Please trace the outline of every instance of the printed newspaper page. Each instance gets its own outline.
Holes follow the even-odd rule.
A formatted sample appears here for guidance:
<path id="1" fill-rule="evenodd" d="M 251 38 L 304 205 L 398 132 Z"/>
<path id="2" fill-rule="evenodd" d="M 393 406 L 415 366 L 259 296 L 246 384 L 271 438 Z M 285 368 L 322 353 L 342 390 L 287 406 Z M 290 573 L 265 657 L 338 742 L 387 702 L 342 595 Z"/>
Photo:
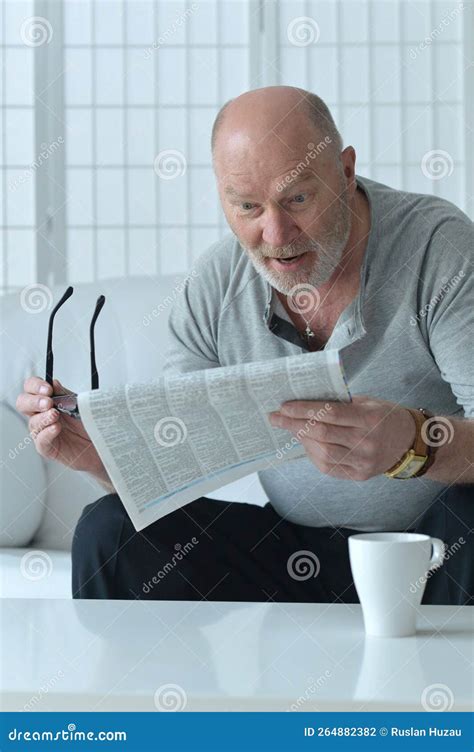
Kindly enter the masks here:
<path id="1" fill-rule="evenodd" d="M 337 349 L 262 361 L 162 377 L 153 381 L 129 384 L 109 389 L 85 392 L 78 395 L 78 405 L 82 421 L 136 529 L 140 530 L 180 507 L 243 476 L 304 455 L 304 448 L 290 432 L 271 426 L 267 413 L 278 409 L 284 401 L 299 399 L 351 401 Z"/>

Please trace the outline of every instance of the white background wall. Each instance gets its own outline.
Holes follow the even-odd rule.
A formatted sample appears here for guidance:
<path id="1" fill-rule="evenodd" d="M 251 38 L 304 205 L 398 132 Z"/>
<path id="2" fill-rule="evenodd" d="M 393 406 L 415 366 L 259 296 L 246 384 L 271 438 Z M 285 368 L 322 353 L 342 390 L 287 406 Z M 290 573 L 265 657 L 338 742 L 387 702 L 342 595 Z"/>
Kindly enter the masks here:
<path id="1" fill-rule="evenodd" d="M 209 139 L 213 119 L 221 103 L 245 90 L 268 84 L 284 83 L 311 89 L 324 98 L 332 110 L 346 145 L 352 143 L 358 155 L 358 172 L 399 188 L 439 194 L 472 214 L 472 98 L 474 93 L 472 60 L 473 4 L 432 0 L 335 0 L 317 1 L 200 0 L 196 2 L 141 0 L 3 0 L 1 7 L 1 195 L 0 199 L 1 247 L 0 282 L 3 290 L 39 282 L 84 281 L 113 276 L 181 273 L 190 267 L 194 258 L 226 230 L 211 171 Z"/>

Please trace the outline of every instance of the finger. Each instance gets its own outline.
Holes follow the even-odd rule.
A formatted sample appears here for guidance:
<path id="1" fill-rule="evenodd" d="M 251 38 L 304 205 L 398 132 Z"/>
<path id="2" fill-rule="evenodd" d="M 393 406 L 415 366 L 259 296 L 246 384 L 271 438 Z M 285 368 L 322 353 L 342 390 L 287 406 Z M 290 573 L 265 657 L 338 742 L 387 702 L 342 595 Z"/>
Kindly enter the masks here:
<path id="1" fill-rule="evenodd" d="M 360 429 L 353 427 L 327 423 L 313 423 L 309 421 L 296 421 L 301 425 L 295 435 L 299 438 L 308 438 L 322 444 L 335 445 L 339 445 L 349 449 L 353 447 L 360 439 Z"/>
<path id="2" fill-rule="evenodd" d="M 303 400 L 299 400 L 282 403 L 279 412 L 289 417 L 300 419 L 310 419 L 325 423 L 351 426 L 364 426 L 363 412 L 364 414 L 364 407 L 362 403 L 355 403 L 327 402 Z"/>
<path id="3" fill-rule="evenodd" d="M 57 454 L 57 448 L 56 441 L 61 429 L 59 421 L 47 427 L 40 431 L 40 433 L 34 438 L 36 449 L 40 455 L 46 458 L 55 458 Z"/>
<path id="4" fill-rule="evenodd" d="M 65 387 L 64 386 L 59 380 L 55 379 L 53 381 L 54 389 L 54 393 L 55 395 L 60 394 L 73 394 L 75 393 L 71 390 Z"/>
<path id="5" fill-rule="evenodd" d="M 343 426 L 327 423 L 315 423 L 310 419 L 297 419 L 285 416 L 280 413 L 271 413 L 269 417 L 270 421 L 273 425 L 290 431 L 299 439 L 309 438 L 315 441 L 331 444 L 339 444 L 348 448 L 354 445 L 358 436 L 358 432 L 356 428 L 351 426 Z"/>
<path id="6" fill-rule="evenodd" d="M 40 431 L 59 420 L 59 411 L 52 409 L 43 413 L 37 413 L 31 417 L 28 423 L 29 432 L 34 437 L 40 433 Z"/>
<path id="7" fill-rule="evenodd" d="M 44 380 L 36 376 L 31 376 L 25 380 L 24 385 L 24 391 L 31 394 L 41 394 L 52 395 L 53 390 L 50 384 Z"/>
<path id="8" fill-rule="evenodd" d="M 301 442 L 305 449 L 311 456 L 328 464 L 342 465 L 348 468 L 353 468 L 357 466 L 357 461 L 352 455 L 348 447 L 336 444 L 321 444 L 310 439 L 304 439 Z"/>
<path id="9" fill-rule="evenodd" d="M 51 398 L 43 395 L 35 395 L 24 392 L 17 397 L 16 404 L 16 409 L 23 414 L 27 416 L 31 416 L 39 412 L 45 411 L 49 409 L 53 406 L 53 402 Z"/>

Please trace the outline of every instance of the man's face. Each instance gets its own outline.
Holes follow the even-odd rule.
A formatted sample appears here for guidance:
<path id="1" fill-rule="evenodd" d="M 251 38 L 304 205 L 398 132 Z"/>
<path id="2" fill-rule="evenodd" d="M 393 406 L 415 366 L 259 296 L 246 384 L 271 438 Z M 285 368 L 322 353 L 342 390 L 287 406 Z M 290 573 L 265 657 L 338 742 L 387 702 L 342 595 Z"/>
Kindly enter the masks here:
<path id="1" fill-rule="evenodd" d="M 326 159 L 320 164 L 297 170 L 297 166 L 306 158 L 288 161 L 285 170 L 278 169 L 278 174 L 270 175 L 266 164 L 239 165 L 237 170 L 232 169 L 224 175 L 218 175 L 219 189 L 224 212 L 231 228 L 248 254 L 256 270 L 279 292 L 287 294 L 298 284 L 308 284 L 317 288 L 323 285 L 331 278 L 341 259 L 349 237 L 351 226 L 350 198 L 341 163 L 334 158 Z"/>

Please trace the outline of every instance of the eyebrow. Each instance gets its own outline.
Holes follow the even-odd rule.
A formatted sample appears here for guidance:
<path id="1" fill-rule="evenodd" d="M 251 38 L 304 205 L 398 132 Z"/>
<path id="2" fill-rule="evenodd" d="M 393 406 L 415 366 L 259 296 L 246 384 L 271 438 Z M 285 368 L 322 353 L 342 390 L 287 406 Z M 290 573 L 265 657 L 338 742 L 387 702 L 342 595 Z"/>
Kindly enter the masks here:
<path id="1" fill-rule="evenodd" d="M 317 177 L 314 173 L 306 173 L 308 174 L 303 174 L 293 179 L 280 191 L 280 195 L 284 195 L 288 193 L 297 186 L 311 181 L 315 181 Z M 280 179 L 279 183 L 280 185 L 282 181 Z M 320 182 L 318 178 L 318 184 Z"/>
<path id="2" fill-rule="evenodd" d="M 306 174 L 291 180 L 286 187 L 282 189 L 279 193 L 280 196 L 285 195 L 291 191 L 297 185 L 303 183 L 308 182 L 316 177 L 315 175 L 311 174 Z M 240 198 L 241 199 L 246 198 L 248 194 L 243 194 L 239 193 L 236 189 L 231 186 L 226 186 L 225 191 L 226 195 L 236 198 Z M 278 182 L 281 184 L 282 180 Z"/>
<path id="3" fill-rule="evenodd" d="M 242 198 L 243 196 L 243 194 L 241 194 L 237 191 L 231 186 L 227 186 L 225 189 L 225 193 L 228 195 Z"/>

